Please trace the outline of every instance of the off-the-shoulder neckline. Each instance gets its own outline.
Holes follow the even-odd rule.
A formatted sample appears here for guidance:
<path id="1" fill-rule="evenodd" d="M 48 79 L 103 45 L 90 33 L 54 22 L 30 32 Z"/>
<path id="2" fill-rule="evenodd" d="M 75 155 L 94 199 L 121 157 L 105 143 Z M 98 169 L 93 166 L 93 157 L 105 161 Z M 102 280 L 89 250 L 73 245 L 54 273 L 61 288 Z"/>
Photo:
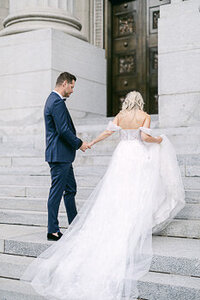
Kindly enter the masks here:
<path id="1" fill-rule="evenodd" d="M 140 130 L 141 128 L 150 129 L 150 128 L 139 126 L 141 127 L 129 129 L 127 128 L 125 129 L 120 126 L 115 124 L 117 127 L 121 128 L 121 130 Z"/>
<path id="2" fill-rule="evenodd" d="M 108 122 L 111 123 L 116 127 L 120 128 L 122 130 L 137 130 L 135 131 L 142 129 L 152 130 L 149 128 L 141 126 L 137 128 L 128 129 L 124 129 L 120 126 L 115 124 L 114 122 L 113 124 L 113 121 Z"/>

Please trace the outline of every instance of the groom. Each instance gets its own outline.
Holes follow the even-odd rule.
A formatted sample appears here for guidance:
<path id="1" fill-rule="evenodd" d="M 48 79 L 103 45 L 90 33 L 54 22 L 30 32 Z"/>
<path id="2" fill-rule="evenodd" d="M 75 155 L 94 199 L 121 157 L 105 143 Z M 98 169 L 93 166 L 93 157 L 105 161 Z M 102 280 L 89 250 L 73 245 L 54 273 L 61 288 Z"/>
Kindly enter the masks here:
<path id="1" fill-rule="evenodd" d="M 77 213 L 75 201 L 76 185 L 72 164 L 75 158 L 76 150 L 81 149 L 84 153 L 87 148 L 90 148 L 88 144 L 77 137 L 76 136 L 76 131 L 72 120 L 68 110 L 64 102 L 73 92 L 76 80 L 75 76 L 67 72 L 64 72 L 59 75 L 56 82 L 56 86 L 47 99 L 45 105 L 44 112 L 46 135 L 46 146 L 45 159 L 48 163 L 50 167 L 51 177 L 51 186 L 48 201 L 48 227 L 47 240 L 59 240 L 62 235 L 59 229 L 58 214 L 59 206 L 64 192 L 64 203 L 66 208 L 69 224 L 73 221 Z"/>

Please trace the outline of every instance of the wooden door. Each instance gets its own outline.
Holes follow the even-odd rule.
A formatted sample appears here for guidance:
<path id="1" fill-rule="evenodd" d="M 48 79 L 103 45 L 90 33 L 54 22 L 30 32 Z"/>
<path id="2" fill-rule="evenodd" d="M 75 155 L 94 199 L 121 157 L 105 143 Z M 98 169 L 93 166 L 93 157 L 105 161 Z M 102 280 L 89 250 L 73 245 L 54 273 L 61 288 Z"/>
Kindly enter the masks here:
<path id="1" fill-rule="evenodd" d="M 159 15 L 159 6 L 171 2 L 168 0 L 138 0 L 126 1 L 112 0 L 107 7 L 108 11 L 107 16 L 107 41 L 108 75 L 108 116 L 115 115 L 119 110 L 126 94 L 130 91 L 135 90 L 139 91 L 144 98 L 146 105 L 145 110 L 150 113 L 157 113 L 158 107 L 158 99 L 157 95 L 158 83 L 157 85 L 158 77 L 157 73 L 158 71 L 157 36 L 157 22 Z"/>

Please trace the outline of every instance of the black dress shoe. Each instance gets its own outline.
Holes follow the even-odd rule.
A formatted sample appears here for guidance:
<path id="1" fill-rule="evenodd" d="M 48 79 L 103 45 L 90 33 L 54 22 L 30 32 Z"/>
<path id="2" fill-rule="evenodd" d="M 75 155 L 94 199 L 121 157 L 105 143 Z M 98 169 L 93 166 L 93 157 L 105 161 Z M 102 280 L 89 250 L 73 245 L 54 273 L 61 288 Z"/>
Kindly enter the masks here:
<path id="1" fill-rule="evenodd" d="M 58 234 L 59 237 L 61 238 L 63 234 L 59 231 Z"/>
<path id="2" fill-rule="evenodd" d="M 47 239 L 50 240 L 56 241 L 60 239 L 62 235 L 62 233 L 60 232 L 58 232 L 58 236 L 55 235 L 51 233 L 47 233 Z"/>

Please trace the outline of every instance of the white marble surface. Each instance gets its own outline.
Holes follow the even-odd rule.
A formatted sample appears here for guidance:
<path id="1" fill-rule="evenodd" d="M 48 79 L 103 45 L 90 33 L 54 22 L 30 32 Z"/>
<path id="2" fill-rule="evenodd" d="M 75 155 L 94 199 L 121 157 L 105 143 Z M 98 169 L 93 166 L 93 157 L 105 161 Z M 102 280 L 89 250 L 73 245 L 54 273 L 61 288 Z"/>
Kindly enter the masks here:
<path id="1" fill-rule="evenodd" d="M 170 126 L 170 127 L 187 126 L 194 126 L 200 124 L 200 38 L 199 40 L 200 32 L 200 4 L 199 0 L 190 0 L 186 1 L 174 1 L 169 5 L 161 6 L 161 16 L 159 20 L 158 42 L 159 60 L 158 82 L 159 92 L 159 122 L 161 127 Z"/>
<path id="2" fill-rule="evenodd" d="M 67 67 L 69 71 L 76 73 L 79 77 L 83 78 L 87 78 L 92 81 L 106 85 L 106 66 L 105 51 L 95 46 L 92 46 L 87 42 L 76 39 L 59 31 L 53 30 L 52 41 L 52 65 L 53 69 L 58 70 L 62 69 Z"/>
<path id="3" fill-rule="evenodd" d="M 159 114 L 162 119 L 162 123 L 163 127 L 169 125 L 169 120 L 170 122 L 170 126 L 174 127 L 183 126 L 185 123 L 185 126 L 191 126 L 195 124 L 198 124 L 200 119 L 200 92 L 196 93 L 184 93 L 186 94 L 180 93 L 182 94 L 161 95 L 159 98 Z"/>
<path id="4" fill-rule="evenodd" d="M 0 0 L 0 30 L 3 29 L 3 21 L 8 14 L 9 10 L 9 0 Z"/>
<path id="5" fill-rule="evenodd" d="M 89 113 L 99 115 L 106 115 L 106 63 L 104 50 L 98 48 L 86 42 L 59 31 L 50 28 L 41 30 L 28 32 L 10 36 L 0 37 L 0 74 L 1 78 L 0 83 L 0 119 L 1 125 L 6 126 L 15 124 L 16 126 L 36 124 L 43 122 L 43 111 L 44 103 L 49 94 L 54 87 L 57 76 L 63 71 L 67 71 L 76 75 L 77 80 L 74 93 L 69 100 L 69 107 L 81 114 Z"/>
<path id="6" fill-rule="evenodd" d="M 182 51 L 172 52 L 159 55 L 159 72 L 158 76 L 159 84 L 159 95 L 186 93 L 196 92 L 200 92 L 200 46 L 199 49 L 194 49 Z"/>
<path id="7" fill-rule="evenodd" d="M 34 30 L 45 28 L 53 28 L 59 30 L 77 37 L 83 39 L 85 39 L 80 32 L 81 28 L 81 24 L 79 20 L 73 16 L 73 8 L 74 8 L 72 0 L 44 0 L 22 0 L 18 1 L 14 0 L 9 0 L 9 15 L 3 20 L 4 30 L 0 31 L 0 35 L 7 35 L 19 33 Z"/>
<path id="8" fill-rule="evenodd" d="M 190 11 L 188 11 L 188 5 L 192 1 L 185 1 L 182 7 L 181 5 L 177 6 L 179 7 L 170 5 L 161 7 L 161 17 L 158 22 L 159 22 L 159 33 L 158 37 L 159 53 L 166 53 L 174 51 L 188 50 L 191 49 L 200 48 L 200 38 L 196 38 L 200 36 L 200 13 L 198 7 L 190 6 Z M 184 11 L 179 9 L 184 8 Z M 177 7 L 177 10 L 173 8 Z M 199 5 L 200 7 L 200 0 Z"/>

